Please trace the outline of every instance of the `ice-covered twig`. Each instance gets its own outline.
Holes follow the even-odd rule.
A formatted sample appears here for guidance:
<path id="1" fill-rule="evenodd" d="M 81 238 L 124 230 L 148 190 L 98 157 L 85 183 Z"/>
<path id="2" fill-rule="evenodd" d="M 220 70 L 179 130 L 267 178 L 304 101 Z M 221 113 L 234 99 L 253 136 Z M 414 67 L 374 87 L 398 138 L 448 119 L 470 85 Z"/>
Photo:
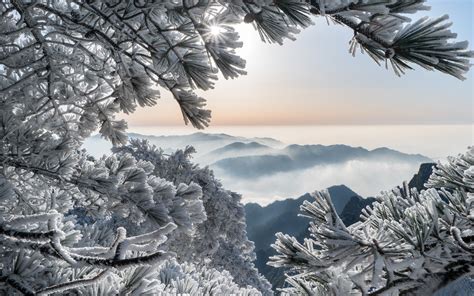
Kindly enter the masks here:
<path id="1" fill-rule="evenodd" d="M 465 242 L 461 235 L 461 233 L 460 229 L 454 226 L 452 226 L 450 230 L 452 235 L 457 243 L 458 243 L 460 247 L 466 251 L 467 251 L 474 254 L 474 244 L 469 244 Z"/>
<path id="2" fill-rule="evenodd" d="M 125 258 L 126 252 L 130 246 L 134 250 L 140 250 L 155 251 L 151 248 L 157 246 L 166 240 L 166 235 L 176 229 L 176 224 L 170 223 L 152 232 L 137 236 L 126 238 L 126 232 L 124 228 L 118 228 L 116 238 L 114 242 L 110 248 L 99 247 L 85 248 L 66 248 L 61 245 L 61 239 L 64 234 L 58 227 L 58 215 L 43 215 L 43 219 L 26 217 L 22 220 L 19 216 L 16 221 L 31 221 L 36 222 L 42 220 L 46 223 L 51 230 L 48 232 L 29 232 L 6 229 L 0 224 L 0 235 L 4 235 L 14 240 L 25 240 L 24 246 L 34 250 L 38 250 L 44 254 L 53 256 L 68 262 L 71 266 L 84 265 L 90 265 L 98 267 L 103 267 L 124 268 L 132 266 L 149 265 L 168 258 L 174 254 L 161 251 L 156 251 L 150 254 L 131 258 Z M 103 254 L 86 255 L 88 250 L 96 253 L 103 250 Z M 48 217 L 48 221 L 44 221 L 44 217 Z M 73 251 L 79 251 L 77 254 Z"/>
<path id="3" fill-rule="evenodd" d="M 42 296 L 49 295 L 55 293 L 62 293 L 69 290 L 81 287 L 92 285 L 99 282 L 104 279 L 110 274 L 110 269 L 105 270 L 100 272 L 95 276 L 91 278 L 85 279 L 81 279 L 48 287 L 37 291 L 35 295 Z"/>
<path id="4" fill-rule="evenodd" d="M 115 258 L 119 259 L 123 259 L 129 249 L 138 251 L 139 250 L 148 250 L 155 245 L 159 245 L 166 241 L 167 237 L 165 236 L 177 228 L 176 224 L 170 222 L 166 225 L 154 231 L 144 234 L 136 236 L 123 239 L 117 246 L 116 251 Z"/>
<path id="5" fill-rule="evenodd" d="M 0 276 L 0 282 L 3 282 L 8 285 L 21 292 L 23 295 L 28 296 L 35 296 L 35 293 L 32 287 L 23 282 L 19 276 L 15 274 L 11 274 L 7 276 Z"/>
<path id="6" fill-rule="evenodd" d="M 52 219 L 56 219 L 60 218 L 60 214 L 57 211 L 53 210 L 52 211 L 42 214 L 38 214 L 22 216 L 15 216 L 8 220 L 7 222 L 10 227 L 17 227 L 22 226 L 26 224 L 32 224 L 37 223 L 44 222 L 48 221 Z M 53 230 L 55 229 L 51 229 L 49 230 Z"/>
<path id="7" fill-rule="evenodd" d="M 56 231 L 39 232 L 19 231 L 20 230 L 7 229 L 2 225 L 0 225 L 0 235 L 4 235 L 15 239 L 21 240 L 25 240 L 33 242 L 46 242 L 48 241 L 55 236 L 56 232 Z"/>

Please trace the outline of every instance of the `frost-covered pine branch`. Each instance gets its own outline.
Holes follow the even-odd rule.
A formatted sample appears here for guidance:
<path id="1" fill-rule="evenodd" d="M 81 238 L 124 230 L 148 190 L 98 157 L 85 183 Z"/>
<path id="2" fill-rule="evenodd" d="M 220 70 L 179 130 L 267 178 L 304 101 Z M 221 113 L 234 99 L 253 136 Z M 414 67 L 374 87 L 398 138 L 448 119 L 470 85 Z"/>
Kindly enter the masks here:
<path id="1" fill-rule="evenodd" d="M 271 294 L 268 282 L 259 276 L 252 262 L 253 246 L 246 237 L 243 210 L 238 197 L 223 189 L 208 169 L 200 169 L 188 160 L 191 149 L 165 158 L 159 150 L 143 142 L 132 141 L 131 148 L 124 147 L 114 155 L 95 159 L 82 152 L 73 152 L 75 164 L 64 177 L 53 170 L 32 170 L 29 164 L 16 165 L 4 163 L 5 176 L 0 179 L 0 209 L 2 213 L 0 227 L 0 237 L 2 241 L 2 282 L 1 289 L 7 293 L 21 289 L 43 293 L 83 288 L 86 284 L 102 290 L 103 285 L 96 285 L 98 281 L 104 281 L 107 276 L 97 273 L 113 268 L 106 278 L 120 279 L 121 275 L 112 271 L 125 269 L 132 271 L 144 265 L 158 268 L 161 262 L 168 262 L 170 256 L 176 256 L 180 263 L 197 264 L 222 271 L 229 270 L 236 279 L 238 287 L 252 286 L 267 294 Z M 9 269 L 18 260 L 28 260 L 29 256 L 34 256 L 38 269 L 33 272 L 28 269 L 21 273 Z M 51 223 L 45 221 L 53 217 L 60 219 L 59 230 L 49 230 Z M 77 276 L 71 273 L 79 268 L 87 270 Z M 56 278 L 45 281 L 50 273 L 57 274 Z M 150 289 L 158 289 L 159 285 L 149 285 Z M 253 290 L 252 295 L 261 293 Z M 198 285 L 207 285 L 204 281 Z"/>
<path id="2" fill-rule="evenodd" d="M 98 271 L 110 268 L 119 269 L 126 267 L 133 270 L 145 264 L 158 268 L 159 263 L 167 260 L 170 254 L 176 254 L 181 263 L 199 264 L 223 270 L 230 269 L 237 279 L 240 287 L 253 286 L 266 293 L 270 293 L 268 282 L 259 276 L 252 263 L 253 247 L 246 237 L 243 210 L 238 197 L 223 189 L 208 169 L 199 169 L 188 160 L 189 152 L 179 152 L 168 158 L 146 143 L 141 143 L 144 147 L 142 151 L 151 154 L 146 157 L 133 150 L 131 155 L 125 150 L 110 156 L 95 159 L 82 152 L 72 150 L 68 153 L 73 161 L 66 174 L 60 173 L 42 153 L 22 153 L 31 160 L 9 155 L 3 159 L 3 175 L 0 179 L 0 209 L 2 213 L 0 237 L 2 241 L 2 284 L 0 288 L 7 293 L 21 290 L 45 293 L 59 290 L 77 289 L 77 285 L 91 285 L 97 288 L 96 282 L 104 279 L 105 275 L 98 277 Z M 18 260 L 27 260 L 33 256 L 37 269 L 20 272 L 8 269 Z M 50 223 L 39 223 L 51 216 L 50 212 L 62 218 L 60 234 L 48 229 Z M 178 225 L 176 229 L 163 236 L 158 231 L 167 225 Z M 77 276 L 70 274 L 78 268 L 91 268 Z M 45 281 L 49 274 L 57 274 L 56 278 Z M 130 233 L 134 238 L 124 238 L 124 232 Z M 72 278 L 73 282 L 69 285 L 64 284 Z M 113 272 L 107 278 L 118 276 Z M 209 258 L 209 262 L 203 262 L 202 258 Z M 233 256 L 229 263 L 226 256 Z M 224 248 L 230 248 L 233 252 L 229 252 Z M 206 225 L 199 226 L 206 220 Z"/>
<path id="3" fill-rule="evenodd" d="M 396 73 L 401 73 L 414 62 L 428 69 L 435 69 L 460 78 L 468 69 L 472 52 L 467 50 L 467 42 L 450 42 L 456 35 L 450 32 L 446 17 L 434 20 L 422 19 L 411 24 L 406 15 L 428 8 L 423 0 L 350 0 L 328 1 L 324 0 L 232 1 L 196 1 L 190 0 L 174 2 L 65 0 L 61 1 L 31 1 L 13 0 L 0 3 L 0 48 L 1 76 L 0 91 L 5 98 L 15 98 L 15 102 L 21 102 L 22 108 L 16 107 L 17 117 L 34 119 L 37 123 L 65 136 L 74 131 L 79 137 L 85 137 L 98 128 L 104 137 L 117 144 L 124 143 L 126 122 L 113 119 L 117 112 L 131 113 L 139 106 L 155 105 L 159 95 L 158 86 L 172 94 L 180 106 L 184 119 L 199 128 L 207 126 L 210 119 L 210 111 L 204 109 L 205 100 L 195 94 L 194 89 L 212 89 L 218 70 L 228 79 L 244 74 L 245 63 L 234 50 L 242 45 L 233 26 L 242 22 L 253 23 L 264 41 L 282 43 L 285 38 L 293 39 L 298 30 L 311 25 L 311 15 L 323 15 L 354 30 L 355 34 L 351 52 L 359 45 L 378 62 L 390 61 Z M 214 27 L 220 28 L 218 34 L 211 33 Z M 6 109 L 14 102 L 6 100 Z"/>
<path id="4" fill-rule="evenodd" d="M 70 243 L 72 239 L 79 241 L 81 234 L 77 231 L 66 233 L 61 229 L 63 225 L 62 216 L 54 211 L 47 214 L 3 217 L 0 227 L 0 233 L 2 240 L 3 255 L 17 253 L 17 256 L 3 257 L 1 281 L 15 289 L 29 295 L 46 295 L 54 293 L 58 293 L 96 283 L 106 277 L 111 268 L 118 270 L 147 265 L 154 265 L 172 256 L 155 248 L 166 240 L 166 235 L 175 229 L 176 225 L 171 223 L 157 230 L 138 236 L 126 238 L 126 229 L 119 228 L 114 242 L 111 247 L 82 247 L 71 248 L 64 246 L 62 242 Z M 91 266 L 100 273 L 88 279 L 78 279 L 50 286 L 34 291 L 32 287 L 15 269 L 18 264 L 23 264 L 26 255 L 23 250 L 38 251 L 46 257 L 52 257 L 65 263 L 71 268 Z M 126 252 L 140 250 L 139 246 L 151 244 L 155 247 L 138 255 L 132 255 Z M 48 263 L 43 257 L 43 266 L 37 265 L 37 272 L 48 272 L 48 265 L 55 266 L 53 262 Z M 47 231 L 23 231 L 34 228 L 43 228 Z M 40 277 L 40 274 L 33 274 L 29 276 Z M 10 260 L 14 260 L 13 264 L 6 264 Z M 14 251 L 20 249 L 20 253 Z"/>
<path id="5" fill-rule="evenodd" d="M 290 294 L 299 292 L 343 295 L 351 293 L 358 295 L 396 295 L 407 293 L 418 295 L 432 294 L 460 278 L 474 275 L 474 192 L 472 168 L 474 167 L 474 148 L 470 148 L 466 153 L 450 159 L 448 164 L 439 164 L 427 184 L 431 188 L 420 193 L 405 186 L 382 194 L 373 205 L 366 208 L 361 217 L 362 221 L 347 227 L 343 223 L 336 212 L 327 191 L 314 192 L 314 203 L 305 202 L 301 209 L 303 215 L 313 219 L 310 228 L 310 237 L 302 244 L 294 238 L 283 234 L 277 234 L 277 241 L 273 246 L 279 254 L 271 258 L 270 265 L 290 268 L 292 272 L 286 280 L 292 286 L 284 291 Z"/>
<path id="6" fill-rule="evenodd" d="M 452 42 L 458 35 L 448 30 L 452 23 L 448 22 L 449 17 L 445 15 L 436 19 L 422 18 L 412 23 L 408 15 L 431 8 L 425 4 L 427 0 L 409 0 L 361 1 L 357 0 L 337 1 L 310 0 L 312 14 L 327 16 L 335 22 L 346 26 L 354 31 L 354 36 L 351 42 L 350 51 L 354 56 L 358 48 L 363 52 L 367 52 L 372 59 L 378 64 L 385 62 L 386 66 L 390 63 L 395 73 L 400 76 L 408 69 L 412 69 L 412 64 L 416 64 L 428 70 L 434 69 L 453 76 L 464 81 L 464 75 L 470 68 L 469 59 L 473 57 L 474 52 L 468 50 L 468 42 Z"/>
<path id="7" fill-rule="evenodd" d="M 458 35 L 449 30 L 451 24 L 447 15 L 434 19 L 425 17 L 412 22 L 409 15 L 430 9 L 425 0 L 315 0 L 296 1 L 279 0 L 273 1 L 273 5 L 263 6 L 256 4 L 246 4 L 246 13 L 244 21 L 253 23 L 264 41 L 282 43 L 285 38 L 293 39 L 299 28 L 305 28 L 312 24 L 310 16 L 322 16 L 338 24 L 344 25 L 355 33 L 350 43 L 350 51 L 354 56 L 358 49 L 367 53 L 378 65 L 385 63 L 386 67 L 390 64 L 396 74 L 401 75 L 416 64 L 428 70 L 436 70 L 453 76 L 464 81 L 464 75 L 470 68 L 469 59 L 474 56 L 474 52 L 469 50 L 467 41 L 459 42 L 453 41 Z M 287 22 L 280 22 L 282 12 L 286 15 Z"/>
<path id="8" fill-rule="evenodd" d="M 165 156 L 162 150 L 150 144 L 145 140 L 131 139 L 129 145 L 113 148 L 114 152 L 119 155 L 124 154 L 131 154 L 137 159 L 149 161 L 154 165 L 156 175 L 167 180 L 173 180 L 174 184 L 191 183 L 198 184 L 202 189 L 202 205 L 204 206 L 207 219 L 198 225 L 195 230 L 192 241 L 186 245 L 182 244 L 184 233 L 177 237 L 171 236 L 167 243 L 169 249 L 177 253 L 179 258 L 185 258 L 189 261 L 197 261 L 219 270 L 227 270 L 232 276 L 237 284 L 254 287 L 267 294 L 271 289 L 269 282 L 258 273 L 253 263 L 255 259 L 253 242 L 249 241 L 245 229 L 245 215 L 243 206 L 240 202 L 242 196 L 224 189 L 211 170 L 207 168 L 201 168 L 191 162 L 190 159 L 195 151 L 192 147 L 177 151 L 169 156 Z M 194 207 L 193 203 L 180 208 Z"/>
<path id="9" fill-rule="evenodd" d="M 354 30 L 357 42 L 380 61 L 386 58 L 400 66 L 411 61 L 459 77 L 467 70 L 467 44 L 448 43 L 451 36 L 442 20 L 436 23 L 425 21 L 402 26 L 405 21 L 404 14 L 422 8 L 421 1 L 303 1 L 297 0 L 257 1 L 163 1 L 7 0 L 0 3 L 0 293 L 5 294 L 56 293 L 74 289 L 77 293 L 102 294 L 136 294 L 169 286 L 172 281 L 176 291 L 230 291 L 234 294 L 271 294 L 268 282 L 259 275 L 253 266 L 253 244 L 246 238 L 244 214 L 239 195 L 225 191 L 209 170 L 195 167 L 187 158 L 191 150 L 179 151 L 168 159 L 146 143 L 118 147 L 115 154 L 95 159 L 80 149 L 84 139 L 96 130 L 117 147 L 127 143 L 126 122 L 115 118 L 118 112 L 133 113 L 136 108 L 155 105 L 162 90 L 171 93 L 179 105 L 185 121 L 198 128 L 208 126 L 211 111 L 205 109 L 205 100 L 196 94 L 195 89 L 207 90 L 212 88 L 219 72 L 227 79 L 244 74 L 245 63 L 235 52 L 242 45 L 233 26 L 241 22 L 253 23 L 264 41 L 281 43 L 311 24 L 311 14 L 328 16 Z M 185 266 L 199 267 L 199 272 L 189 271 L 190 276 L 172 277 L 170 270 L 159 278 L 140 277 L 144 268 L 159 270 L 174 260 L 186 275 Z M 464 250 L 470 250 L 470 242 L 465 240 L 462 225 L 451 225 L 450 232 Z M 218 282 L 205 276 L 211 269 Z M 188 286 L 191 277 L 199 279 L 195 285 Z M 117 285 L 105 285 L 106 279 Z M 220 34 L 211 33 L 216 26 Z M 175 259 L 163 258 L 175 255 Z"/>

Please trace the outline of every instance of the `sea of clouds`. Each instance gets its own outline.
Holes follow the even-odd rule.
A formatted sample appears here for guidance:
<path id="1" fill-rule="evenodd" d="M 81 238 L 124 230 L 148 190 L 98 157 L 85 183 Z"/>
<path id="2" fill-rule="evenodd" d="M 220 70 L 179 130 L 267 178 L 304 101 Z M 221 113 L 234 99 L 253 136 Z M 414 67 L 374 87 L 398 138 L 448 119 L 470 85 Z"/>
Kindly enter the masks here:
<path id="1" fill-rule="evenodd" d="M 411 163 L 395 163 L 376 161 L 353 160 L 340 164 L 318 165 L 308 169 L 279 173 L 254 179 L 237 178 L 233 176 L 228 176 L 224 173 L 216 169 L 216 176 L 220 179 L 226 188 L 242 194 L 244 202 L 255 202 L 264 205 L 279 199 L 294 198 L 298 197 L 306 193 L 324 189 L 330 186 L 344 184 L 363 197 L 376 196 L 382 191 L 390 190 L 396 186 L 401 185 L 403 181 L 409 181 L 414 174 L 418 171 L 419 165 Z"/>

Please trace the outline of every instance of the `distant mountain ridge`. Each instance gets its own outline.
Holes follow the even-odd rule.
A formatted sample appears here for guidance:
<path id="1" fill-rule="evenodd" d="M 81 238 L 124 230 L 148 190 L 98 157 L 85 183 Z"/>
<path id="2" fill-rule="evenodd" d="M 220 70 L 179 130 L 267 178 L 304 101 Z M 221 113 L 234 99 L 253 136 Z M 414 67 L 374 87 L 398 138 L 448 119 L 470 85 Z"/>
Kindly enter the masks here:
<path id="1" fill-rule="evenodd" d="M 241 142 L 234 142 L 225 146 L 214 150 L 209 153 L 219 153 L 232 152 L 237 150 L 260 149 L 267 149 L 271 147 L 269 147 L 256 142 L 251 142 L 247 143 Z"/>
<path id="2" fill-rule="evenodd" d="M 128 133 L 129 138 L 145 139 L 168 153 L 191 145 L 196 149 L 195 161 L 202 165 L 209 165 L 216 170 L 234 177 L 247 178 L 253 178 L 278 173 L 304 169 L 319 165 L 342 163 L 352 160 L 369 161 L 389 161 L 418 163 L 431 162 L 431 159 L 419 154 L 409 154 L 383 147 L 371 150 L 360 147 L 354 147 L 346 145 L 303 145 L 293 144 L 286 146 L 278 140 L 266 137 L 247 138 L 225 134 L 211 134 L 199 132 L 187 135 L 174 135 L 164 136 L 144 135 L 136 133 Z M 84 147 L 96 157 L 110 152 L 111 144 L 97 135 L 86 139 Z"/>
<path id="3" fill-rule="evenodd" d="M 284 144 L 276 139 L 265 137 L 262 138 L 256 137 L 249 138 L 229 135 L 224 133 L 213 134 L 209 133 L 198 132 L 187 135 L 174 135 L 164 136 L 144 135 L 136 133 L 128 133 L 129 137 L 134 138 L 146 139 L 157 146 L 163 148 L 181 149 L 190 145 L 195 147 L 198 153 L 202 154 L 236 142 L 247 143 L 253 142 L 259 144 L 267 146 L 280 146 Z"/>
<path id="4" fill-rule="evenodd" d="M 216 149 L 222 148 L 227 145 L 239 142 L 242 143 L 255 143 L 270 147 L 281 147 L 285 145 L 283 143 L 275 139 L 267 137 L 255 137 L 249 138 L 237 136 L 234 136 L 222 133 L 215 134 L 198 132 L 186 135 L 145 135 L 137 133 L 128 133 L 129 138 L 147 139 L 151 143 L 162 149 L 166 152 L 171 152 L 179 149 L 183 149 L 187 146 L 193 146 L 197 151 L 197 156 L 200 156 L 210 152 Z M 94 156 L 98 156 L 109 153 L 112 146 L 109 142 L 105 140 L 99 135 L 95 135 L 85 140 L 84 147 L 89 151 L 91 151 Z"/>
<path id="5" fill-rule="evenodd" d="M 324 165 L 342 163 L 353 160 L 368 161 L 399 162 L 415 163 L 432 162 L 429 158 L 419 154 L 408 154 L 404 153 L 384 147 L 370 150 L 360 147 L 353 147 L 345 145 L 301 145 L 293 144 L 281 149 L 273 149 L 271 154 L 239 156 L 222 159 L 217 161 L 211 165 L 212 168 L 235 177 L 244 178 L 253 178 L 277 173 L 310 168 L 317 165 Z"/>
<path id="6" fill-rule="evenodd" d="M 261 155 L 267 153 L 272 153 L 275 151 L 279 151 L 274 148 L 254 141 L 250 142 L 235 142 L 213 150 L 203 155 L 196 160 L 202 164 L 210 164 L 223 159 L 236 157 L 240 156 L 257 155 Z"/>
<path id="7" fill-rule="evenodd" d="M 243 137 L 220 133 L 214 134 L 199 132 L 187 135 L 179 135 L 159 136 L 130 133 L 131 138 L 145 139 L 168 154 L 191 145 L 196 149 L 196 153 L 192 155 L 193 162 L 201 166 L 209 166 L 224 185 L 231 190 L 241 193 L 248 200 L 263 200 L 270 197 L 280 199 L 312 190 L 314 186 L 322 188 L 330 186 L 335 183 L 348 184 L 358 192 L 368 195 L 372 195 L 385 188 L 389 188 L 399 183 L 407 174 L 415 171 L 421 163 L 431 161 L 429 158 L 416 154 L 407 154 L 387 148 L 379 148 L 371 150 L 359 147 L 353 147 L 346 145 L 303 145 L 293 144 L 287 145 L 277 140 L 266 137 Z M 87 139 L 83 147 L 95 158 L 110 153 L 111 144 L 97 135 Z M 312 178 L 318 178 L 315 184 Z M 294 181 L 288 183 L 289 178 Z"/>

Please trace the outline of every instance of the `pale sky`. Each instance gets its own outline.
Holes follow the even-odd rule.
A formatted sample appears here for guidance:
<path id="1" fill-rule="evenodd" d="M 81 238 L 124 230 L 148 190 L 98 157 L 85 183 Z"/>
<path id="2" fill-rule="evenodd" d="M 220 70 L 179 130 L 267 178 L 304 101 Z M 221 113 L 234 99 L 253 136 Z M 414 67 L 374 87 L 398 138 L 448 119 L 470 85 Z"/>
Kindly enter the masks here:
<path id="1" fill-rule="evenodd" d="M 318 18 L 313 26 L 298 34 L 296 41 L 286 41 L 283 46 L 264 44 L 250 24 L 239 27 L 244 45 L 239 54 L 247 60 L 247 75 L 234 80 L 218 79 L 214 90 L 198 93 L 206 98 L 213 115 L 211 126 L 228 125 L 245 125 L 354 124 L 437 124 L 473 123 L 474 115 L 473 99 L 474 87 L 472 69 L 466 81 L 460 81 L 450 76 L 436 72 L 428 72 L 418 67 L 399 78 L 390 70 L 378 66 L 365 54 L 358 54 L 354 59 L 348 52 L 348 43 L 353 33 L 345 27 L 327 24 L 325 19 Z M 431 0 L 432 10 L 421 15 L 439 16 L 448 13 L 454 23 L 452 30 L 458 33 L 459 40 L 469 40 L 470 48 L 474 49 L 473 21 L 474 17 L 474 0 Z M 130 127 L 145 126 L 184 125 L 178 105 L 166 91 L 162 91 L 162 96 L 156 107 L 139 109 L 132 116 L 121 116 L 128 121 Z"/>

